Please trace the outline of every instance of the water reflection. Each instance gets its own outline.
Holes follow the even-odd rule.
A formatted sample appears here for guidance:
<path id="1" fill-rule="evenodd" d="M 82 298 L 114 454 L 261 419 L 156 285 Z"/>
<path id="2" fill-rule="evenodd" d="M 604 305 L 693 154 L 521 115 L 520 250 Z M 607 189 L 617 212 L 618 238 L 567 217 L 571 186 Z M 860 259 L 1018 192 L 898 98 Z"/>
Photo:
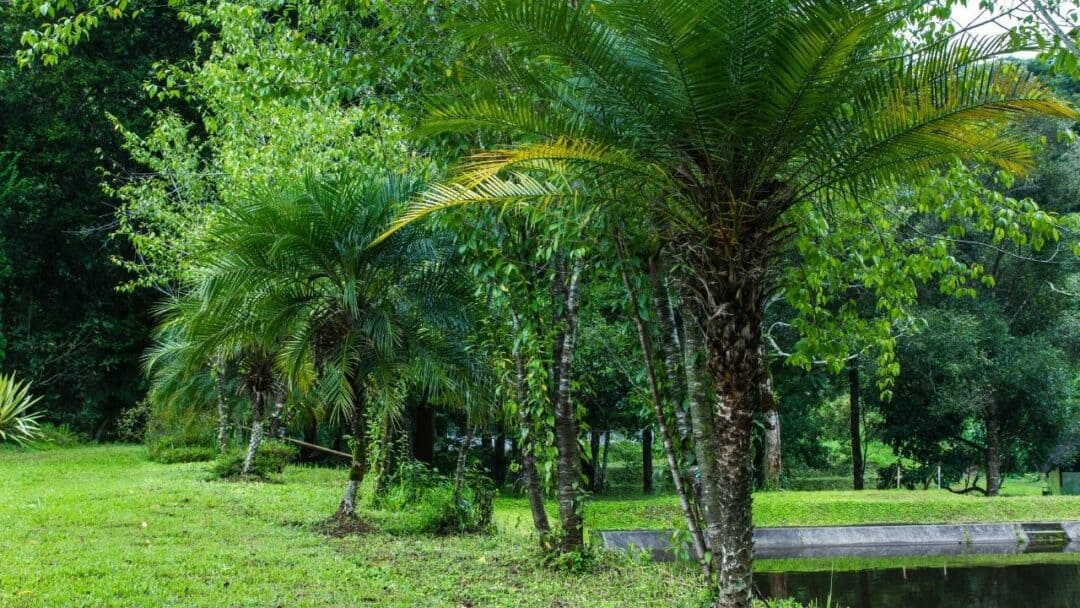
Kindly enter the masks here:
<path id="1" fill-rule="evenodd" d="M 805 603 L 816 601 L 819 606 L 825 606 L 831 593 L 833 607 L 848 608 L 1080 608 L 1080 564 L 1036 564 L 997 567 L 929 568 L 902 568 L 845 572 L 796 572 L 763 574 L 756 579 L 763 592 L 772 597 L 790 597 Z"/>

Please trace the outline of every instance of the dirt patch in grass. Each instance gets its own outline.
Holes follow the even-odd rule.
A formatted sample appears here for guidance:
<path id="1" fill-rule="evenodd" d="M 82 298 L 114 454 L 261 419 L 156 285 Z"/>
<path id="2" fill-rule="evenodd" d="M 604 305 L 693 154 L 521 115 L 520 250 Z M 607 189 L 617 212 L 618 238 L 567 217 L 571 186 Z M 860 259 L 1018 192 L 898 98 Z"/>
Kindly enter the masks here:
<path id="1" fill-rule="evenodd" d="M 357 517 L 340 516 L 336 515 L 313 525 L 312 529 L 317 533 L 336 538 L 364 535 L 378 531 L 374 526 Z"/>

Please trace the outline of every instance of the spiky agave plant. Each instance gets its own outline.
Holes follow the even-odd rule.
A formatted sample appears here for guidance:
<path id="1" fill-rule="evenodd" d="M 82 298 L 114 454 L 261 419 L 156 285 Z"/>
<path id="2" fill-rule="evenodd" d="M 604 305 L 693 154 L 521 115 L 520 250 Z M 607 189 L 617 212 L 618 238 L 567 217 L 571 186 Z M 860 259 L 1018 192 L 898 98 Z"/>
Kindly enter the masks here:
<path id="1" fill-rule="evenodd" d="M 40 431 L 39 420 L 42 412 L 32 412 L 31 408 L 40 400 L 40 396 L 35 396 L 30 393 L 31 383 L 18 380 L 13 373 L 9 374 L 0 374 L 0 443 L 10 442 L 22 444 L 40 437 Z"/>

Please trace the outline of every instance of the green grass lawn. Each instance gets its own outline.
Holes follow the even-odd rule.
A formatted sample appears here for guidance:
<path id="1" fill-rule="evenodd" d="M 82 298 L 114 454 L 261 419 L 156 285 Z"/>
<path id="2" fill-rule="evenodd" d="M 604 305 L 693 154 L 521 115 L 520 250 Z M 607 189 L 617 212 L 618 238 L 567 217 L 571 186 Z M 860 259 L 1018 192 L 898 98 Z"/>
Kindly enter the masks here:
<path id="1" fill-rule="evenodd" d="M 163 465 L 147 462 L 140 447 L 103 446 L 41 452 L 0 452 L 0 607 L 106 606 L 557 606 L 699 606 L 702 596 L 692 568 L 684 564 L 653 564 L 625 557 L 607 557 L 597 574 L 579 575 L 557 572 L 539 565 L 531 537 L 527 505 L 521 498 L 505 497 L 496 500 L 497 533 L 488 536 L 436 537 L 379 532 L 339 540 L 314 533 L 311 526 L 334 511 L 345 476 L 344 471 L 290 466 L 280 483 L 206 482 L 205 464 Z M 882 522 L 1080 519 L 1080 497 L 1015 496 L 989 500 L 940 492 L 869 491 L 768 493 L 756 496 L 754 517 L 759 525 L 841 524 Z M 673 497 L 613 496 L 589 502 L 586 522 L 593 528 L 669 527 L 680 520 Z M 409 514 L 366 511 L 364 516 L 381 530 L 399 529 Z"/>
<path id="2" fill-rule="evenodd" d="M 287 469 L 282 483 L 229 483 L 204 481 L 206 464 L 162 465 L 147 462 L 138 447 L 93 447 L 30 453 L 0 453 L 0 605 L 5 608 L 95 606 L 332 607 L 373 606 L 537 606 L 693 606 L 701 591 L 687 566 L 611 559 L 597 574 L 579 575 L 559 573 L 539 565 L 519 509 L 499 503 L 499 532 L 490 536 L 448 537 L 395 536 L 384 532 L 337 540 L 311 532 L 311 525 L 334 511 L 345 479 L 344 471 L 297 467 Z M 367 513 L 374 523 L 391 523 L 398 514 Z"/>

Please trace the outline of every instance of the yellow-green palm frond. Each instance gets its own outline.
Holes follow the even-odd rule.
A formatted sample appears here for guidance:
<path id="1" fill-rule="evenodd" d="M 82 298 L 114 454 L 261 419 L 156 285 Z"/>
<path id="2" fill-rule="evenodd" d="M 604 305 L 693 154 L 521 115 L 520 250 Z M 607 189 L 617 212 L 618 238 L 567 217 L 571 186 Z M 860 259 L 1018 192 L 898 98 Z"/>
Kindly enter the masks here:
<path id="1" fill-rule="evenodd" d="M 851 105 L 851 117 L 841 116 L 825 124 L 812 139 L 813 149 L 825 152 L 804 165 L 817 175 L 806 182 L 806 191 L 829 187 L 833 184 L 897 179 L 956 158 L 995 165 L 1014 173 L 1022 172 L 1030 166 L 1032 155 L 1022 135 L 1005 128 L 1018 120 L 1035 116 L 1072 118 L 1077 115 L 1032 75 L 1013 66 L 993 63 L 966 63 L 966 54 L 959 52 L 953 54 L 966 64 L 949 73 L 946 61 L 928 69 L 908 68 L 882 77 L 869 85 Z"/>
<path id="2" fill-rule="evenodd" d="M 511 148 L 479 152 L 461 164 L 453 181 L 433 185 L 412 201 L 382 235 L 372 243 L 377 244 L 400 229 L 433 213 L 450 208 L 481 204 L 505 207 L 526 205 L 540 207 L 563 201 L 586 201 L 615 204 L 640 197 L 645 187 L 654 189 L 669 182 L 660 168 L 650 163 L 639 161 L 622 151 L 584 141 L 559 139 Z M 620 199 L 619 192 L 627 193 L 626 199 Z"/>

